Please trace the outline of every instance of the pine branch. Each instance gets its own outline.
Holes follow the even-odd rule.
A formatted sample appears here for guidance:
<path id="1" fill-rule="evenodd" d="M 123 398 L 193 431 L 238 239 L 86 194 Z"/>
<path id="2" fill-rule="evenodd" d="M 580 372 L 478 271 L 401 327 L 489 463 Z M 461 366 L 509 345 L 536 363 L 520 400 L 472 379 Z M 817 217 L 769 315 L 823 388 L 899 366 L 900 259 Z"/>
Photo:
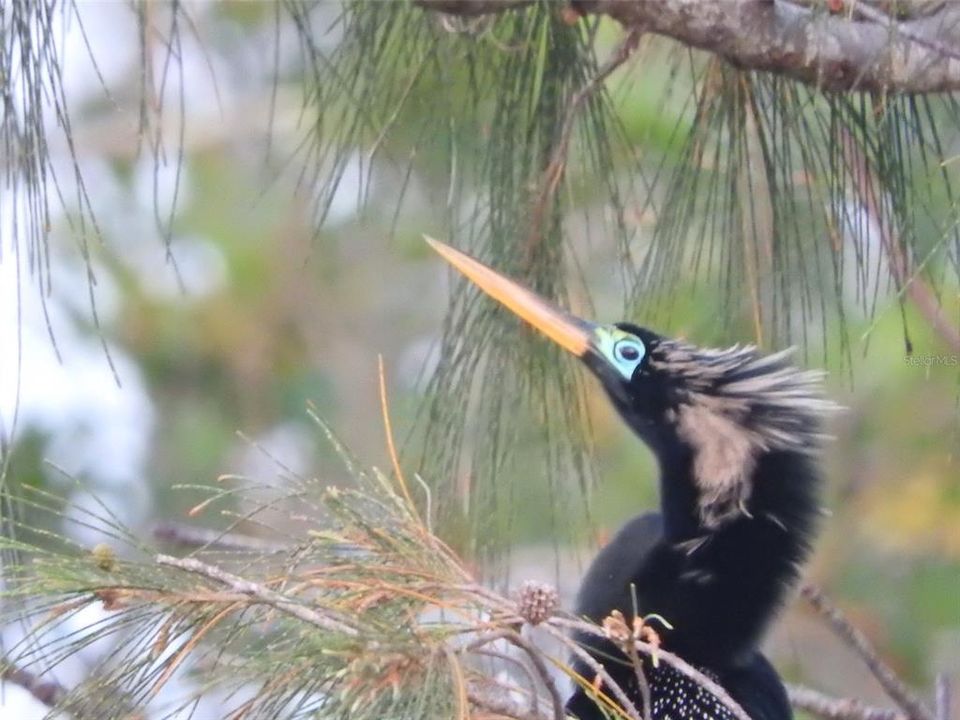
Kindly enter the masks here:
<path id="1" fill-rule="evenodd" d="M 236 592 L 273 607 L 321 629 L 352 636 L 357 634 L 357 630 L 341 620 L 332 617 L 328 614 L 291 601 L 281 594 L 274 592 L 259 584 L 245 579 L 208 564 L 192 558 L 177 558 L 160 554 L 155 559 L 158 564 L 173 567 L 209 578 L 225 585 Z"/>
<path id="2" fill-rule="evenodd" d="M 847 12 L 831 13 L 826 6 L 780 0 L 580 0 L 572 5 L 580 12 L 607 15 L 627 26 L 670 37 L 688 46 L 715 53 L 740 68 L 774 72 L 835 92 L 857 90 L 920 93 L 953 91 L 960 87 L 960 4 L 945 3 L 932 13 L 896 20 L 868 6 L 858 8 L 859 16 Z M 419 5 L 449 13 L 474 15 L 515 9 L 520 3 L 491 1 L 462 3 L 420 0 Z"/>

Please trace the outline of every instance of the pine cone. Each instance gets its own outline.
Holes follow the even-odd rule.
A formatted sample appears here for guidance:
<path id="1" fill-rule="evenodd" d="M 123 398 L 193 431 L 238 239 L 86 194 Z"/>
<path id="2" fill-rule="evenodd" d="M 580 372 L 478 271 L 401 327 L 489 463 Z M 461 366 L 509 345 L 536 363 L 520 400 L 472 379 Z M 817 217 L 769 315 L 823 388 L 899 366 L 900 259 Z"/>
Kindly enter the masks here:
<path id="1" fill-rule="evenodd" d="M 549 618 L 556 610 L 559 604 L 559 598 L 556 589 L 547 584 L 533 581 L 526 581 L 521 586 L 518 593 L 518 614 L 527 622 L 532 625 L 537 625 Z"/>

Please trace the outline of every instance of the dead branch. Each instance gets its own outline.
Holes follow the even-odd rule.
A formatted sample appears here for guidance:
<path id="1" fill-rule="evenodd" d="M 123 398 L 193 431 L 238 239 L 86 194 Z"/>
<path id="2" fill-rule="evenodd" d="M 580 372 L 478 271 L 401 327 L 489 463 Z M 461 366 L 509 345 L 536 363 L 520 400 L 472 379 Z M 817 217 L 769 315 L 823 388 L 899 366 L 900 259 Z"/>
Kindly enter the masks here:
<path id="1" fill-rule="evenodd" d="M 834 698 L 807 687 L 796 685 L 787 685 L 788 696 L 792 706 L 798 709 L 806 711 L 826 720 L 908 720 L 906 715 L 894 710 L 874 707 L 868 705 L 857 699 L 849 698 Z"/>
<path id="2" fill-rule="evenodd" d="M 863 633 L 853 625 L 837 607 L 827 599 L 819 588 L 811 584 L 806 584 L 801 589 L 801 594 L 819 614 L 826 620 L 837 636 L 843 640 L 860 657 L 891 699 L 913 720 L 935 720 L 934 715 L 918 697 L 909 689 L 889 666 L 882 660 L 877 651 Z"/>
<path id="3" fill-rule="evenodd" d="M 579 0 L 573 4 L 579 12 L 608 15 L 628 28 L 638 28 L 669 37 L 687 45 L 717 54 L 740 68 L 778 73 L 832 91 L 862 91 L 923 93 L 952 91 L 960 88 L 960 3 L 945 2 L 931 12 L 896 18 L 857 3 L 858 12 L 829 13 L 826 6 L 785 0 Z M 530 3 L 510 0 L 417 0 L 422 7 L 460 15 L 476 15 L 504 12 Z"/>

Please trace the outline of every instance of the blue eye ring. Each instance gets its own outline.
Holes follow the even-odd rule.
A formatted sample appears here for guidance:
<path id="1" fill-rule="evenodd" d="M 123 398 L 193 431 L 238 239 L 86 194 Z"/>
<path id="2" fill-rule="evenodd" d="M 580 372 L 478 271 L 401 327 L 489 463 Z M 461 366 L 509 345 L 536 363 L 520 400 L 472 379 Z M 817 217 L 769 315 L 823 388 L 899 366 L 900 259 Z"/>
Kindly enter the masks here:
<path id="1" fill-rule="evenodd" d="M 608 352 L 609 359 L 623 378 L 629 382 L 632 378 L 634 373 L 643 361 L 646 351 L 644 344 L 636 337 L 631 336 L 618 338 Z"/>
<path id="2" fill-rule="evenodd" d="M 596 350 L 623 379 L 630 382 L 636 370 L 642 363 L 647 353 L 646 347 L 640 338 L 615 326 L 600 326 L 595 332 L 595 338 Z"/>

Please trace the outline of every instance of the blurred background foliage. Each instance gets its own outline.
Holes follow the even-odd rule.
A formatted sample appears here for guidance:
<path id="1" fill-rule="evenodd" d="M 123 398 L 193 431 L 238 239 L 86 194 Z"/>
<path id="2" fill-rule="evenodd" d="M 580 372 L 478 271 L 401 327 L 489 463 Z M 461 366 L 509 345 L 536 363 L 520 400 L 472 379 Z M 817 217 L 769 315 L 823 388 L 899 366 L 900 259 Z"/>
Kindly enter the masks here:
<path id="1" fill-rule="evenodd" d="M 883 177 L 899 179 L 890 205 L 911 203 L 910 243 L 947 318 L 960 319 L 952 187 L 960 146 L 953 99 L 890 99 L 885 117 L 878 98 L 825 99 L 790 83 L 742 74 L 653 38 L 581 106 L 559 195 L 544 202 L 536 181 L 550 166 L 566 109 L 623 37 L 609 21 L 568 24 L 549 5 L 491 20 L 446 18 L 398 3 L 292 5 L 245 3 L 82 3 L 50 13 L 73 142 L 68 146 L 49 107 L 42 120 L 63 206 L 51 198 L 43 243 L 26 232 L 38 212 L 7 150 L 0 225 L 0 425 L 7 485 L 38 487 L 83 506 L 93 492 L 143 537 L 171 518 L 214 528 L 234 525 L 238 516 L 187 515 L 221 473 L 236 473 L 266 484 L 286 482 L 260 447 L 296 474 L 343 482 L 343 470 L 306 415 L 309 402 L 363 461 L 388 468 L 377 388 L 377 356 L 384 355 L 392 412 L 410 464 L 432 485 L 445 537 L 480 565 L 498 558 L 501 582 L 541 577 L 571 593 L 585 559 L 619 523 L 656 503 L 656 467 L 577 368 L 455 281 L 421 241 L 422 232 L 450 240 L 583 313 L 604 320 L 630 319 L 707 346 L 756 341 L 767 349 L 797 342 L 799 362 L 831 370 L 830 391 L 848 410 L 835 420 L 828 462 L 828 517 L 809 576 L 828 587 L 904 676 L 925 686 L 935 671 L 960 674 L 960 359 L 892 279 L 877 230 L 828 227 L 821 209 L 843 197 L 857 204 L 855 182 L 842 180 L 845 145 L 824 128 L 847 112 L 870 160 L 900 163 Z M 789 675 L 830 692 L 880 701 L 877 689 L 844 649 L 803 608 L 793 607 L 770 639 L 774 657 Z M 774 235 L 767 222 L 792 239 L 755 266 L 729 249 Z M 773 174 L 743 172 L 763 165 L 756 146 L 760 126 L 783 131 Z M 773 101 L 750 120 L 731 98 L 752 81 Z M 914 143 L 892 160 L 881 151 L 887 133 Z M 836 191 L 814 199 L 813 166 Z M 795 180 L 781 195 L 769 195 L 770 177 Z M 770 197 L 763 210 L 743 210 L 744 199 Z M 7 134 L 22 108 L 15 99 L 4 120 Z"/>

